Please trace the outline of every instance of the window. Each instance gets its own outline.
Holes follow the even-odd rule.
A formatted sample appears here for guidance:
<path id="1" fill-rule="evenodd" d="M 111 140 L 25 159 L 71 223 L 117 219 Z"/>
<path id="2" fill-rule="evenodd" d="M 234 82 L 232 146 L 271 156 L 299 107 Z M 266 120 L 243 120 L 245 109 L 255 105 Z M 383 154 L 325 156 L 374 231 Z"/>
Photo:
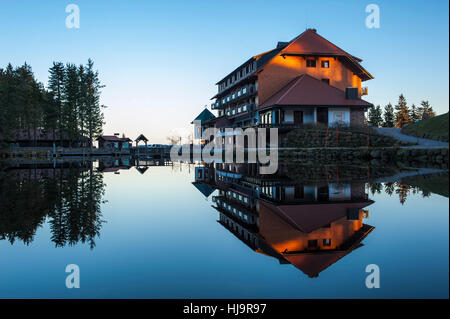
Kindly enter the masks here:
<path id="1" fill-rule="evenodd" d="M 318 246 L 318 241 L 316 240 L 308 240 L 308 248 L 313 248 Z"/>
<path id="2" fill-rule="evenodd" d="M 329 60 L 325 60 L 321 61 L 321 67 L 324 68 L 329 68 Z"/>
<path id="3" fill-rule="evenodd" d="M 323 77 L 322 82 L 324 82 L 328 84 L 330 84 L 330 79 L 326 78 L 324 78 Z"/>
<path id="4" fill-rule="evenodd" d="M 316 60 L 312 59 L 307 59 L 306 64 L 307 67 L 311 67 L 315 68 L 316 66 Z"/>
<path id="5" fill-rule="evenodd" d="M 323 239 L 323 246 L 331 246 L 331 239 L 329 238 L 325 238 L 327 239 Z"/>

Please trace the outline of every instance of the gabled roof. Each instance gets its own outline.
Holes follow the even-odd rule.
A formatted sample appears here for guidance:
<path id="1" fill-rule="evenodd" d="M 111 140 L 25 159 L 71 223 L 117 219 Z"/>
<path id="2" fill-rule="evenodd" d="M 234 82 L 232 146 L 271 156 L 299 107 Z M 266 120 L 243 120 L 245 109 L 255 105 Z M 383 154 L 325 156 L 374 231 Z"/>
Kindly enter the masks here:
<path id="1" fill-rule="evenodd" d="M 326 203 L 322 203 L 291 205 L 280 205 L 276 206 L 260 200 L 260 205 L 266 206 L 270 210 L 294 227 L 303 232 L 309 233 L 343 217 L 347 216 L 348 209 L 354 208 L 361 209 L 373 203 L 373 201 L 368 200 L 366 201 L 356 202 Z"/>
<path id="2" fill-rule="evenodd" d="M 143 141 L 147 142 L 149 140 L 142 134 L 141 134 L 134 140 L 137 141 Z"/>
<path id="3" fill-rule="evenodd" d="M 204 183 L 196 182 L 192 182 L 192 183 L 205 197 L 209 197 L 215 190 L 215 189 L 208 185 Z"/>
<path id="4" fill-rule="evenodd" d="M 346 99 L 346 93 L 339 89 L 315 78 L 306 74 L 304 74 L 294 79 L 269 98 L 257 108 L 261 109 L 272 106 L 355 106 L 370 107 L 372 104 L 361 99 L 353 100 Z"/>
<path id="5" fill-rule="evenodd" d="M 196 121 L 205 122 L 215 118 L 215 115 L 207 109 L 206 108 L 190 123 L 192 124 Z"/>
<path id="6" fill-rule="evenodd" d="M 295 52 L 314 55 L 314 54 L 331 55 L 346 55 L 351 56 L 349 54 L 337 46 L 321 36 L 317 33 L 315 29 L 308 29 L 302 33 L 291 41 L 282 51 L 282 53 L 291 52 Z"/>
<path id="7" fill-rule="evenodd" d="M 253 75 L 260 70 L 277 55 L 290 55 L 333 56 L 338 57 L 345 63 L 354 70 L 355 74 L 361 77 L 362 81 L 373 79 L 372 75 L 360 65 L 361 59 L 350 54 L 340 48 L 326 39 L 319 35 L 315 29 L 308 29 L 289 42 L 278 42 L 276 48 L 258 55 L 253 56 L 245 62 L 216 83 L 216 85 L 223 81 L 236 71 L 247 64 L 252 61 L 257 61 L 257 66 L 256 71 L 249 74 L 234 85 L 240 82 Z M 217 94 L 212 99 L 224 93 L 234 86 Z"/>

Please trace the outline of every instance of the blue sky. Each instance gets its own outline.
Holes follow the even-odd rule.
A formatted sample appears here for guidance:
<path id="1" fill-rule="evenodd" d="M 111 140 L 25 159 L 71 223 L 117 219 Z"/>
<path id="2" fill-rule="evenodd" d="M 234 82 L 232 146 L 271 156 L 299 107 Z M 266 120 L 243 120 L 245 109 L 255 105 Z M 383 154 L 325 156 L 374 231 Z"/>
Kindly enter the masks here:
<path id="1" fill-rule="evenodd" d="M 39 81 L 47 83 L 48 69 L 53 61 L 85 63 L 89 57 L 94 60 L 102 81 L 107 86 L 103 89 L 102 103 L 107 105 L 105 133 L 124 132 L 132 138 L 143 132 L 153 143 L 166 142 L 166 136 L 175 133 L 187 134 L 190 121 L 200 112 L 217 90 L 215 83 L 251 56 L 272 49 L 278 41 L 288 41 L 304 31 L 307 26 L 316 28 L 320 34 L 346 51 L 363 59 L 362 65 L 374 75 L 375 79 L 364 83 L 369 89 L 367 100 L 375 104 L 395 103 L 400 93 L 404 94 L 408 102 L 418 104 L 424 99 L 428 100 L 438 113 L 447 112 L 449 107 L 449 9 L 447 1 L 300 1 L 211 1 L 116 1 L 112 0 L 32 1 L 2 0 L 0 4 L 0 68 L 10 62 L 14 65 L 30 63 Z M 379 29 L 369 29 L 365 27 L 366 5 L 376 3 L 380 9 L 381 24 Z M 65 27 L 66 6 L 73 3 L 80 7 L 80 29 L 69 29 Z"/>

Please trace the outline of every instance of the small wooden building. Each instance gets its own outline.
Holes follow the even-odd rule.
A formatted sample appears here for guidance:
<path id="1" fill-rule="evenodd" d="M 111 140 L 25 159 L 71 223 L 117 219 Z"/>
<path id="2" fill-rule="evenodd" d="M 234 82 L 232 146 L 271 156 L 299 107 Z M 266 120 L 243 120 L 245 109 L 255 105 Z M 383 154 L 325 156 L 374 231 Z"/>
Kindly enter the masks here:
<path id="1" fill-rule="evenodd" d="M 113 135 L 105 135 L 97 138 L 99 148 L 101 149 L 116 150 L 127 150 L 131 148 L 131 139 L 124 137 L 121 138 L 117 136 Z"/>

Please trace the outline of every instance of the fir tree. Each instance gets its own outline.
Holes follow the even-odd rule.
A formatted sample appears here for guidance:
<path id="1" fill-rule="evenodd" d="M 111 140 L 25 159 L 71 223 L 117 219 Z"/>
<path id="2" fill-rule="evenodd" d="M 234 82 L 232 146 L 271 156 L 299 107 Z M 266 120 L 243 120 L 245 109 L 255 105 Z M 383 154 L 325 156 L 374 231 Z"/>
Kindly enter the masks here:
<path id="1" fill-rule="evenodd" d="M 78 70 L 76 65 L 72 64 L 67 64 L 65 70 L 65 77 L 63 91 L 64 100 L 63 105 L 63 125 L 67 134 L 67 136 L 71 142 L 78 140 L 80 134 L 78 128 L 79 121 L 78 112 L 80 105 L 80 92 L 79 75 Z"/>
<path id="2" fill-rule="evenodd" d="M 57 114 L 57 123 L 56 127 L 59 129 L 60 144 L 62 144 L 63 134 L 63 91 L 65 76 L 65 72 L 63 63 L 59 62 L 53 62 L 53 66 L 49 70 L 49 75 L 48 88 L 50 92 L 54 99 L 54 105 L 56 109 L 55 113 Z M 55 131 L 53 131 L 53 137 L 55 140 Z"/>
<path id="3" fill-rule="evenodd" d="M 410 122 L 410 111 L 409 111 L 405 97 L 404 97 L 402 93 L 399 97 L 398 103 L 395 107 L 396 112 L 395 114 L 396 120 L 396 124 L 395 122 L 396 127 L 402 127 L 406 124 Z"/>
<path id="4" fill-rule="evenodd" d="M 380 127 L 383 122 L 382 115 L 382 111 L 380 105 L 375 106 L 377 107 L 372 106 L 369 110 L 368 117 L 369 117 L 368 121 L 369 125 L 376 127 Z"/>
<path id="5" fill-rule="evenodd" d="M 102 111 L 103 105 L 100 105 L 99 101 L 100 97 L 100 91 L 104 86 L 100 82 L 98 76 L 98 71 L 94 71 L 93 65 L 93 61 L 89 59 L 85 70 L 85 74 L 83 80 L 85 87 L 85 95 L 83 99 L 85 104 L 85 119 L 88 132 L 88 136 L 90 141 L 90 145 L 92 146 L 93 139 L 101 135 L 102 133 L 102 127 L 104 123 L 103 121 L 104 117 Z"/>
<path id="6" fill-rule="evenodd" d="M 395 122 L 395 118 L 394 109 L 391 103 L 389 103 L 384 107 L 384 111 L 383 118 L 384 116 L 383 126 L 386 127 L 394 127 Z"/>
<path id="7" fill-rule="evenodd" d="M 435 116 L 435 113 L 432 107 L 430 106 L 429 101 L 423 101 L 422 100 L 421 105 L 418 109 L 418 116 L 420 120 L 430 118 Z"/>
<path id="8" fill-rule="evenodd" d="M 412 122 L 414 122 L 420 120 L 421 120 L 421 116 L 420 116 L 418 108 L 414 105 L 416 104 L 412 104 L 410 112 L 410 118 Z"/>

